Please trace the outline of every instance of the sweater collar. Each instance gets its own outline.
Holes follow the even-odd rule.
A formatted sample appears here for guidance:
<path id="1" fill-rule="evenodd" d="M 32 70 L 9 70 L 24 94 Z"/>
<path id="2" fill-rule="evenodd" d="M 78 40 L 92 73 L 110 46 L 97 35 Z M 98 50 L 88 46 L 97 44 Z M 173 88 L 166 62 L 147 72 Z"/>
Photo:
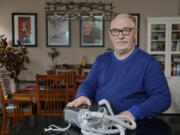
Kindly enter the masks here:
<path id="1" fill-rule="evenodd" d="M 133 52 L 127 57 L 121 60 L 118 59 L 115 55 L 115 51 L 114 51 L 111 53 L 113 58 L 117 61 L 121 62 L 125 61 L 124 62 L 128 60 L 136 54 L 136 51 L 137 53 L 139 49 L 137 48 L 135 48 Z"/>

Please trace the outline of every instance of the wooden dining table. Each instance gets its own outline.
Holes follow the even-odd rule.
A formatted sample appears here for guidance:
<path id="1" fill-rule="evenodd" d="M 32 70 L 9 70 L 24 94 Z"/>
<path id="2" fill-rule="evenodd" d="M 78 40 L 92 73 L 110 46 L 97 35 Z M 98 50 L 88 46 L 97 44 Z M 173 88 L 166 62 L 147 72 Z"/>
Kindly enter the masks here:
<path id="1" fill-rule="evenodd" d="M 58 132 L 52 131 L 46 132 L 45 133 L 44 128 L 48 128 L 49 125 L 54 124 L 61 127 L 65 127 L 69 124 L 64 121 L 63 116 L 39 116 L 35 115 L 33 116 L 29 116 L 24 119 L 24 121 L 15 127 L 11 129 L 8 135 L 82 135 L 80 129 L 75 127 L 71 126 L 72 127 L 65 132 Z M 180 129 L 178 125 L 180 125 L 177 123 L 180 123 L 180 119 L 178 115 L 171 115 L 169 116 L 164 115 L 160 116 L 156 117 L 158 118 L 142 120 L 136 121 L 137 127 L 135 130 L 126 130 L 126 135 L 179 135 L 180 133 Z"/>
<path id="2" fill-rule="evenodd" d="M 17 90 L 14 94 L 13 92 L 12 96 L 9 98 L 14 100 L 17 101 L 25 101 L 29 102 L 29 101 L 33 103 L 33 106 L 35 106 L 39 101 L 40 100 L 38 95 L 37 92 L 38 91 L 34 85 L 33 90 L 29 90 L 29 89 L 26 90 L 25 88 L 20 90 Z M 74 98 L 76 94 L 76 88 L 72 87 L 73 88 L 57 88 L 62 92 L 67 91 L 68 94 L 63 93 L 65 94 L 65 105 L 68 102 L 72 101 Z M 44 91 L 44 89 L 41 90 Z"/>
<path id="3" fill-rule="evenodd" d="M 37 101 L 36 91 L 32 90 L 20 90 L 16 91 L 15 93 L 13 93 L 11 98 L 19 101 L 23 100 L 24 101 L 30 101 L 34 102 Z"/>
<path id="4" fill-rule="evenodd" d="M 20 90 L 16 91 L 16 92 L 12 94 L 11 99 L 12 99 L 19 101 L 23 101 L 21 100 L 25 101 L 29 101 L 36 102 L 38 99 L 36 92 L 36 90 Z M 70 98 L 68 95 L 67 101 L 69 101 L 73 100 L 76 94 L 76 89 L 68 88 L 70 89 L 66 88 L 60 88 L 61 91 L 66 91 L 64 90 L 69 91 L 70 91 L 70 95 L 71 93 Z"/>

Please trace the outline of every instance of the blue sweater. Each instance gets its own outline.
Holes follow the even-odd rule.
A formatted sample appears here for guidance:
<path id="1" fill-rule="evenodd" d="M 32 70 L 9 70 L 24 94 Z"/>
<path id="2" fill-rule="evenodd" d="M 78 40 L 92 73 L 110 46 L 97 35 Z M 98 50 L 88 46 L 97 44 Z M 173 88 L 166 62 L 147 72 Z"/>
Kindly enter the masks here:
<path id="1" fill-rule="evenodd" d="M 119 60 L 114 56 L 114 52 L 109 52 L 101 55 L 97 57 L 91 69 L 91 71 L 86 79 L 80 86 L 77 93 L 77 96 L 85 96 L 91 99 L 92 101 L 97 102 L 102 99 L 107 99 L 110 103 L 115 113 L 119 113 L 126 110 L 130 111 L 134 116 L 137 119 L 151 118 L 167 109 L 170 105 L 171 102 L 171 98 L 168 85 L 163 72 L 161 69 L 160 65 L 154 58 L 154 57 L 148 54 L 137 48 L 133 52 L 133 53 L 123 60 Z"/>

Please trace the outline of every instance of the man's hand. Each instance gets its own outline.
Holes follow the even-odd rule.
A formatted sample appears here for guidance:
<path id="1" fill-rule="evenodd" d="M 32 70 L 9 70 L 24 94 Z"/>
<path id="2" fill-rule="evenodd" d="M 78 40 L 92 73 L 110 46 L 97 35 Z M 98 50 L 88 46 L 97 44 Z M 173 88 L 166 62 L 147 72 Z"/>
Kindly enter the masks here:
<path id="1" fill-rule="evenodd" d="M 67 107 L 78 107 L 83 104 L 88 105 L 90 106 L 91 104 L 91 102 L 89 98 L 82 96 L 79 97 L 71 102 L 70 101 L 67 105 Z"/>
<path id="2" fill-rule="evenodd" d="M 133 120 L 135 120 L 135 118 L 132 114 L 132 113 L 128 111 L 124 111 L 119 114 L 120 115 L 124 115 L 128 116 Z M 130 123 L 130 121 L 126 119 L 123 119 L 124 122 L 126 122 Z"/>

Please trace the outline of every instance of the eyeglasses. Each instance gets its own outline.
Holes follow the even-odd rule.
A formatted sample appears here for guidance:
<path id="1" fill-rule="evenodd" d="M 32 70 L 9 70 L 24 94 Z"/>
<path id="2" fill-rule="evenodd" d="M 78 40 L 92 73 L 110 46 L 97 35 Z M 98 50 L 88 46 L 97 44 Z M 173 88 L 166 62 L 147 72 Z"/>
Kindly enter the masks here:
<path id="1" fill-rule="evenodd" d="M 127 36 L 131 33 L 132 29 L 133 29 L 135 28 L 126 28 L 122 29 L 121 30 L 119 29 L 110 29 L 111 35 L 114 36 L 119 36 L 120 33 L 120 31 L 123 36 Z"/>

